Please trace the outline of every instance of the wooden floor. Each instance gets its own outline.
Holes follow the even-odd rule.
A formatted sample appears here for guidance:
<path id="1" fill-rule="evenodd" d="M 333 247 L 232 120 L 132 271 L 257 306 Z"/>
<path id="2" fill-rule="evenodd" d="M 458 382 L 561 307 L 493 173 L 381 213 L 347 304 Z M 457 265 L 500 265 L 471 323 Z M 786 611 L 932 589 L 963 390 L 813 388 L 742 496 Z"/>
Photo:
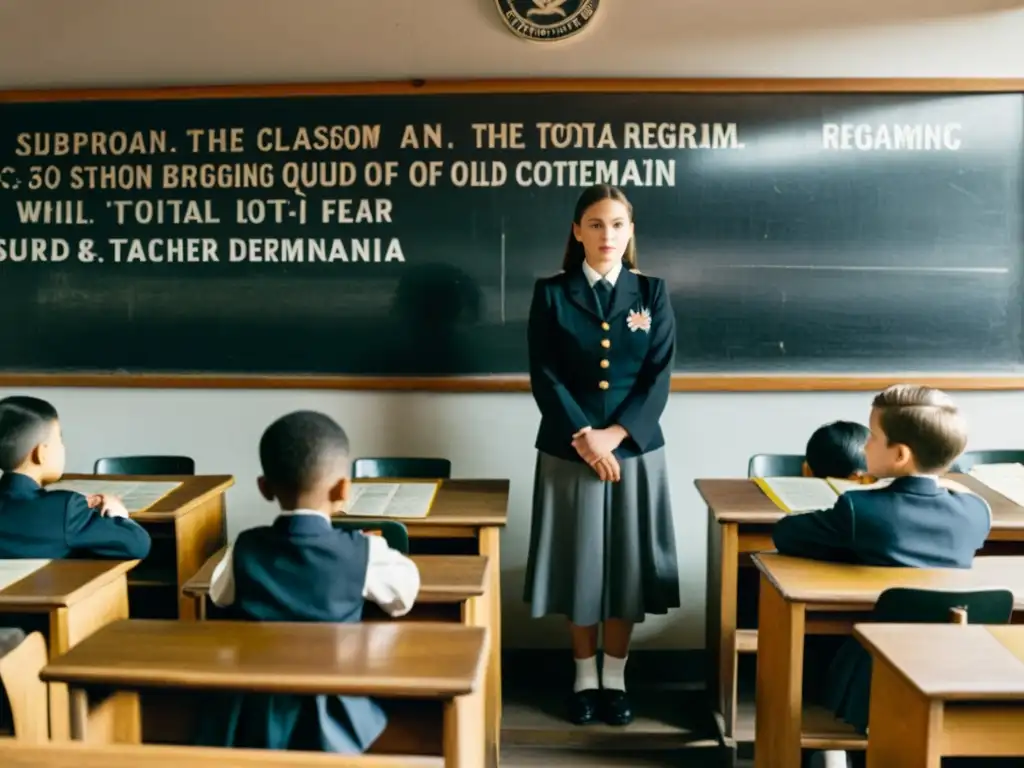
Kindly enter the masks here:
<path id="1" fill-rule="evenodd" d="M 502 749 L 501 768 L 537 768 L 541 766 L 573 766 L 581 768 L 721 768 L 727 765 L 720 756 L 710 750 L 696 749 L 664 751 L 605 751 L 585 749 L 555 748 L 522 748 Z M 753 762 L 740 761 L 735 768 L 752 768 Z"/>
<path id="2" fill-rule="evenodd" d="M 578 766 L 582 768 L 656 768 L 662 766 L 691 766 L 695 768 L 718 768 L 727 764 L 714 736 L 714 724 L 707 712 L 703 691 L 652 689 L 631 690 L 636 718 L 630 726 L 617 727 L 600 724 L 582 727 L 570 725 L 563 717 L 565 690 L 521 690 L 507 684 L 504 693 L 501 768 L 522 768 L 540 766 Z M 746 768 L 746 764 L 740 762 L 736 768 Z"/>
<path id="3" fill-rule="evenodd" d="M 622 728 L 600 725 L 581 727 L 571 725 L 563 719 L 564 691 L 523 691 L 506 684 L 503 716 L 501 768 L 539 768 L 569 766 L 586 768 L 729 768 L 728 753 L 718 748 L 702 691 L 630 690 L 637 716 L 632 725 Z M 945 758 L 942 768 L 1023 768 L 1024 760 L 1007 759 Z M 732 768 L 754 768 L 749 746 L 740 752 L 747 759 L 739 759 Z M 805 749 L 803 765 L 808 766 L 811 751 Z"/>

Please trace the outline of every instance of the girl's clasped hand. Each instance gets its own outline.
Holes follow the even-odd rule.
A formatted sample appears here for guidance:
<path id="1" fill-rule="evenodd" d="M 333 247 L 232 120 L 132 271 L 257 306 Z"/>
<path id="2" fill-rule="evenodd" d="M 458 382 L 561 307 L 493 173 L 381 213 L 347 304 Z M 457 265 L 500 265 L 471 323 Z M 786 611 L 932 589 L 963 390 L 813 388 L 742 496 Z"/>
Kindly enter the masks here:
<path id="1" fill-rule="evenodd" d="M 612 453 L 619 446 L 626 435 L 625 430 L 616 425 L 605 429 L 594 429 L 586 427 L 574 434 L 572 443 L 574 448 L 581 457 L 597 474 L 602 481 L 618 482 L 621 476 L 620 467 L 618 461 Z"/>

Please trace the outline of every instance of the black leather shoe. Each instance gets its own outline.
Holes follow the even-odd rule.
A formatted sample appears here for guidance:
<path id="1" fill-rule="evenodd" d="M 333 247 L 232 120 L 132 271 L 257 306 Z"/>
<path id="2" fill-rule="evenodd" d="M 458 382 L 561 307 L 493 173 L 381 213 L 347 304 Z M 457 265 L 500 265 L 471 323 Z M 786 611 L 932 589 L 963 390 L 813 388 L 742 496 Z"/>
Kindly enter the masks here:
<path id="1" fill-rule="evenodd" d="M 598 722 L 598 711 L 600 703 L 600 692 L 596 689 L 589 689 L 578 692 L 574 692 L 569 699 L 567 710 L 567 714 L 569 721 L 577 725 L 588 725 Z"/>
<path id="2" fill-rule="evenodd" d="M 622 726 L 630 724 L 634 719 L 629 698 L 625 691 L 617 690 L 603 689 L 601 700 L 601 717 L 608 725 Z"/>

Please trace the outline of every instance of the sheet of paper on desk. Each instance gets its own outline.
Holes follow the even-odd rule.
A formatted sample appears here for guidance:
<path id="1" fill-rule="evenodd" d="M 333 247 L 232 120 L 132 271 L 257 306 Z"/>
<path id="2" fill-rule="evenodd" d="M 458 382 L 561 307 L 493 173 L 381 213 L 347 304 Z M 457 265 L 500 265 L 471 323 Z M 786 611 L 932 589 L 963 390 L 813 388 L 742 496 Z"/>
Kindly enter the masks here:
<path id="1" fill-rule="evenodd" d="M 181 485 L 181 481 L 144 481 L 75 479 L 77 480 L 63 480 L 48 486 L 47 490 L 64 490 L 75 491 L 87 496 L 95 494 L 110 494 L 120 498 L 129 512 L 140 512 L 147 509 Z"/>
<path id="2" fill-rule="evenodd" d="M 777 506 L 785 512 L 796 513 L 813 511 L 832 507 L 838 497 L 836 490 L 825 480 L 817 478 L 795 477 L 770 477 L 768 478 L 753 478 L 754 481 Z"/>
<path id="3" fill-rule="evenodd" d="M 1017 463 L 1005 463 L 1001 464 L 976 465 L 967 473 L 993 490 L 1009 499 L 1020 506 L 1024 506 L 1024 465 Z"/>
<path id="4" fill-rule="evenodd" d="M 439 484 L 435 482 L 369 483 L 353 482 L 352 497 L 348 502 L 345 514 L 353 516 L 368 517 L 411 518 L 423 518 L 428 515 Z"/>
<path id="5" fill-rule="evenodd" d="M 45 559 L 0 559 L 0 591 L 28 576 L 48 564 L 51 560 Z"/>

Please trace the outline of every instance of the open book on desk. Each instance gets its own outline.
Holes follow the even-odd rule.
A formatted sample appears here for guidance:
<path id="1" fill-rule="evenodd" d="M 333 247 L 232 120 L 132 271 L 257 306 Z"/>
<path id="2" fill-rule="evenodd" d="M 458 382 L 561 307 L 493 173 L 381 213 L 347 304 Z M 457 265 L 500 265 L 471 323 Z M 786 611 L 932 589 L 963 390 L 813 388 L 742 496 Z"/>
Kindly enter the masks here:
<path id="1" fill-rule="evenodd" d="M 1024 465 L 1017 463 L 1000 463 L 998 464 L 976 465 L 969 470 L 968 474 L 996 492 L 1020 506 L 1024 506 Z"/>
<path id="2" fill-rule="evenodd" d="M 439 480 L 411 481 L 404 480 L 396 483 L 353 481 L 351 497 L 346 504 L 344 515 L 356 517 L 377 517 L 401 519 L 425 518 L 429 513 L 440 484 Z"/>
<path id="3" fill-rule="evenodd" d="M 789 513 L 799 513 L 831 508 L 842 493 L 851 490 L 867 490 L 885 487 L 892 481 L 888 478 L 869 483 L 837 478 L 789 477 L 770 477 L 766 478 L 752 478 L 753 482 L 783 511 Z"/>
<path id="4" fill-rule="evenodd" d="M 87 496 L 98 494 L 105 494 L 119 497 L 129 513 L 135 513 L 144 511 L 182 485 L 181 481 L 148 481 L 89 479 L 75 479 L 73 480 L 63 480 L 47 486 L 47 490 L 64 490 L 77 492 Z"/>

